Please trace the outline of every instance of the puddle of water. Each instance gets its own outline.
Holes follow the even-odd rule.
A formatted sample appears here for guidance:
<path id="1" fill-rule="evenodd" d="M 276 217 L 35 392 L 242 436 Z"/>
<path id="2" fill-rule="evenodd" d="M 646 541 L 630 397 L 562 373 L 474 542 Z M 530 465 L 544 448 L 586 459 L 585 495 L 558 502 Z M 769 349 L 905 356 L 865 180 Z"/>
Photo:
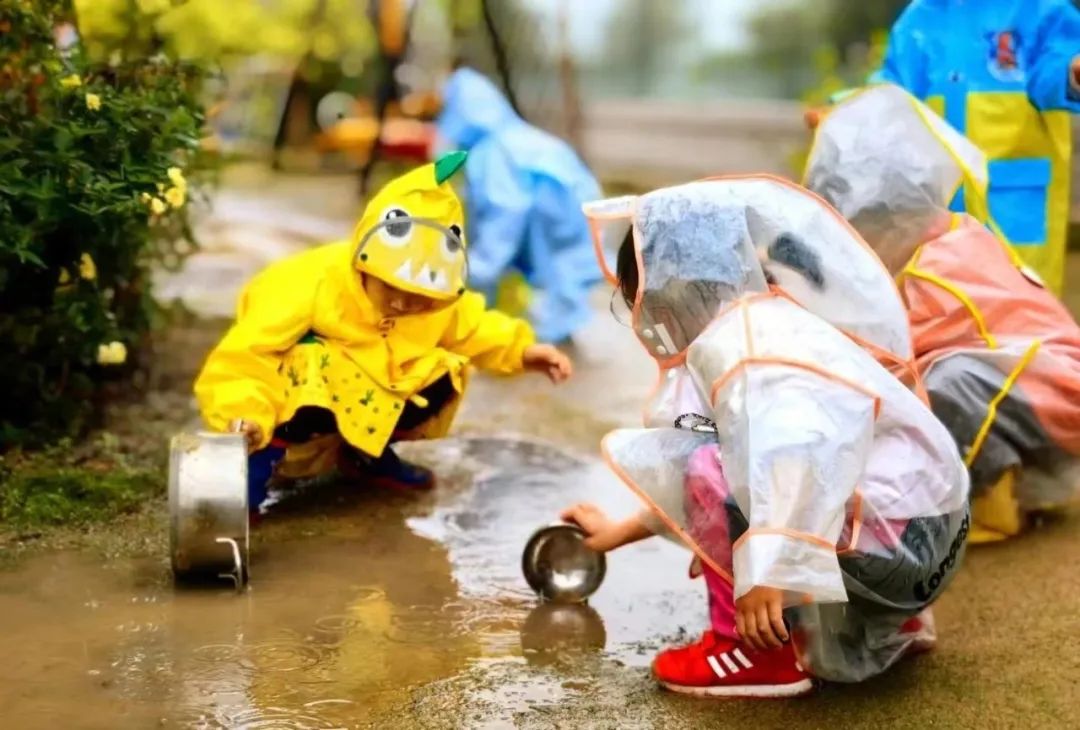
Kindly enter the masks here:
<path id="1" fill-rule="evenodd" d="M 427 458 L 454 461 L 472 474 L 467 486 L 440 491 L 427 508 L 412 502 L 356 502 L 331 520 L 299 513 L 260 529 L 252 584 L 248 592 L 173 590 L 164 560 L 99 564 L 73 555 L 44 555 L 0 577 L 0 612 L 7 626 L 0 639 L 0 713 L 11 727 L 90 726 L 99 719 L 102 727 L 308 728 L 365 727 L 391 716 L 410 726 L 436 704 L 466 727 L 505 723 L 522 712 L 573 699 L 579 688 L 590 686 L 604 662 L 646 666 L 653 646 L 640 643 L 678 634 L 686 620 L 705 619 L 700 587 L 685 579 L 686 552 L 654 540 L 610 555 L 607 580 L 587 607 L 539 605 L 520 575 L 520 552 L 529 534 L 571 501 L 588 497 L 618 514 L 635 508 L 634 499 L 597 464 L 541 444 L 501 439 L 468 439 L 434 444 Z M 469 719 L 472 706 L 487 707 L 482 719 Z"/>
<path id="2" fill-rule="evenodd" d="M 437 466 L 442 484 L 433 494 L 393 495 L 316 488 L 313 495 L 294 499 L 254 532 L 251 586 L 239 596 L 227 590 L 174 590 L 165 555 L 105 562 L 73 554 L 43 554 L 0 576 L 0 657 L 0 713 L 6 727 L 326 728 L 543 726 L 551 707 L 579 704 L 586 718 L 598 704 L 617 714 L 624 698 L 651 688 L 644 670 L 659 645 L 698 632 L 707 620 L 702 585 L 687 580 L 688 553 L 655 539 L 609 555 L 607 577 L 587 607 L 539 606 L 520 573 L 521 552 L 529 535 L 574 501 L 592 500 L 619 516 L 638 508 L 635 500 L 595 458 L 595 446 L 606 429 L 635 422 L 653 370 L 628 332 L 600 316 L 585 333 L 587 348 L 576 379 L 554 391 L 537 378 L 475 380 L 459 421 L 460 433 L 482 435 L 420 445 L 407 454 Z M 565 444 L 569 451 L 536 440 Z"/>

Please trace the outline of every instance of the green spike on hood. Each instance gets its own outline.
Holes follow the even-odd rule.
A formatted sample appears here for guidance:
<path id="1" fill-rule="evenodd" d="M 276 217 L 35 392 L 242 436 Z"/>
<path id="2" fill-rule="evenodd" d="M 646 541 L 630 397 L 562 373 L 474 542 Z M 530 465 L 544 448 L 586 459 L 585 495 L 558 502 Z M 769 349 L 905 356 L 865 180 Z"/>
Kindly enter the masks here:
<path id="1" fill-rule="evenodd" d="M 454 175 L 457 171 L 463 167 L 467 158 L 467 152 L 463 151 L 452 151 L 441 156 L 434 162 L 435 172 L 436 184 L 441 184 Z"/>

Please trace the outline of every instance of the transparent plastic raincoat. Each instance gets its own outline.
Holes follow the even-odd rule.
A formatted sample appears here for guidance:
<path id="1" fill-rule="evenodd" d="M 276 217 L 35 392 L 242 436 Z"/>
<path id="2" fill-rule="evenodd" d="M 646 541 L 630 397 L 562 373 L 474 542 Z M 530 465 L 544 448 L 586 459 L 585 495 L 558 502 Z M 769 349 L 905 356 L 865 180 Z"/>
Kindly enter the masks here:
<path id="1" fill-rule="evenodd" d="M 469 268 L 471 287 L 487 296 L 489 304 L 494 304 L 501 279 L 515 271 L 522 273 L 533 291 L 527 314 L 541 341 L 561 342 L 581 327 L 591 314 L 589 291 L 602 278 L 591 250 L 588 228 L 580 209 L 583 202 L 599 198 L 600 188 L 594 177 L 568 144 L 520 119 L 502 94 L 486 77 L 465 67 L 454 72 L 444 88 L 444 106 L 437 123 L 439 137 L 458 148 L 468 150 L 465 194 L 470 243 Z"/>
<path id="2" fill-rule="evenodd" d="M 902 363 L 910 357 L 910 341 L 903 306 L 884 268 L 847 225 L 818 198 L 784 181 L 766 177 L 714 179 L 656 191 L 641 197 L 609 200 L 587 207 L 599 247 L 609 238 L 620 240 L 632 226 L 640 279 L 633 317 L 635 334 L 660 366 L 662 385 L 645 415 L 651 428 L 613 431 L 605 440 L 603 450 L 614 470 L 647 503 L 670 534 L 684 541 L 702 562 L 732 581 L 736 598 L 758 585 L 782 588 L 800 662 L 817 677 L 837 681 L 859 681 L 890 667 L 919 637 L 900 628 L 933 601 L 948 584 L 961 557 L 968 521 L 966 472 L 950 438 L 920 399 L 875 359 L 874 350 Z M 708 500 L 686 488 L 687 461 L 704 445 L 716 443 L 730 492 Z M 672 427 L 672 414 L 691 408 L 716 423 L 714 433 Z"/>
<path id="3" fill-rule="evenodd" d="M 972 143 L 943 125 L 933 112 L 896 87 L 880 86 L 857 93 L 833 109 L 818 128 L 816 141 L 807 166 L 806 184 L 839 208 L 896 275 L 908 307 L 917 361 L 934 410 L 951 431 L 971 470 L 973 496 L 979 496 L 1010 470 L 1023 468 L 1013 496 L 1027 510 L 1058 505 L 1071 497 L 1080 481 L 1080 330 L 1067 310 L 993 233 L 970 217 L 948 214 L 949 200 L 962 181 L 985 181 L 986 161 Z"/>

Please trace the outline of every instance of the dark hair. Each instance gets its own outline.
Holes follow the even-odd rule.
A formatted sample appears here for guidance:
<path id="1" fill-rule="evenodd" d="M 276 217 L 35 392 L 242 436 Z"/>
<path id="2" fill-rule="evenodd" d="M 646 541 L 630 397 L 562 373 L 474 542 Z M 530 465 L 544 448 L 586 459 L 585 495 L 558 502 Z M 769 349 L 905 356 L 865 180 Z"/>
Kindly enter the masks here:
<path id="1" fill-rule="evenodd" d="M 619 292 L 627 306 L 632 308 L 636 300 L 639 284 L 639 272 L 633 234 L 633 225 L 628 230 L 619 248 L 616 263 L 616 275 L 618 282 Z"/>
<path id="2" fill-rule="evenodd" d="M 819 290 L 823 289 L 825 284 L 824 275 L 820 255 L 815 251 L 809 248 L 803 240 L 791 233 L 786 232 L 780 234 L 768 249 L 768 259 L 795 270 L 815 288 Z"/>

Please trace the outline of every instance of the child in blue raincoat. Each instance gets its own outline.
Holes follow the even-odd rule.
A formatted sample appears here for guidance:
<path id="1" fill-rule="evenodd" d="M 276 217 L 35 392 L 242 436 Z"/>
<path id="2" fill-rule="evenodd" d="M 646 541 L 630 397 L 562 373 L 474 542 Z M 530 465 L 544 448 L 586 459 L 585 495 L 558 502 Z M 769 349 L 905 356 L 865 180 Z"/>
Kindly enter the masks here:
<path id="1" fill-rule="evenodd" d="M 1067 0 L 913 0 L 892 27 L 884 66 L 871 80 L 899 84 L 934 109 L 956 129 L 973 141 L 989 158 L 989 212 L 1025 262 L 1039 273 L 1049 288 L 1060 293 L 1064 275 L 1065 240 L 1070 206 L 1069 192 L 1072 136 L 1070 113 L 1080 113 L 1080 12 Z M 957 196 L 952 209 L 964 212 L 964 196 Z M 969 189 L 968 196 L 981 194 Z"/>
<path id="2" fill-rule="evenodd" d="M 556 343 L 568 340 L 590 317 L 589 291 L 601 278 L 582 204 L 600 197 L 599 183 L 570 146 L 560 139 L 523 121 L 500 92 L 486 77 L 469 68 L 460 68 L 451 75 L 444 89 L 444 106 L 437 123 L 440 141 L 470 153 L 465 171 L 465 193 L 470 242 L 469 269 L 471 286 L 494 302 L 499 284 L 508 273 L 520 272 L 534 292 L 527 312 L 539 340 Z"/>

